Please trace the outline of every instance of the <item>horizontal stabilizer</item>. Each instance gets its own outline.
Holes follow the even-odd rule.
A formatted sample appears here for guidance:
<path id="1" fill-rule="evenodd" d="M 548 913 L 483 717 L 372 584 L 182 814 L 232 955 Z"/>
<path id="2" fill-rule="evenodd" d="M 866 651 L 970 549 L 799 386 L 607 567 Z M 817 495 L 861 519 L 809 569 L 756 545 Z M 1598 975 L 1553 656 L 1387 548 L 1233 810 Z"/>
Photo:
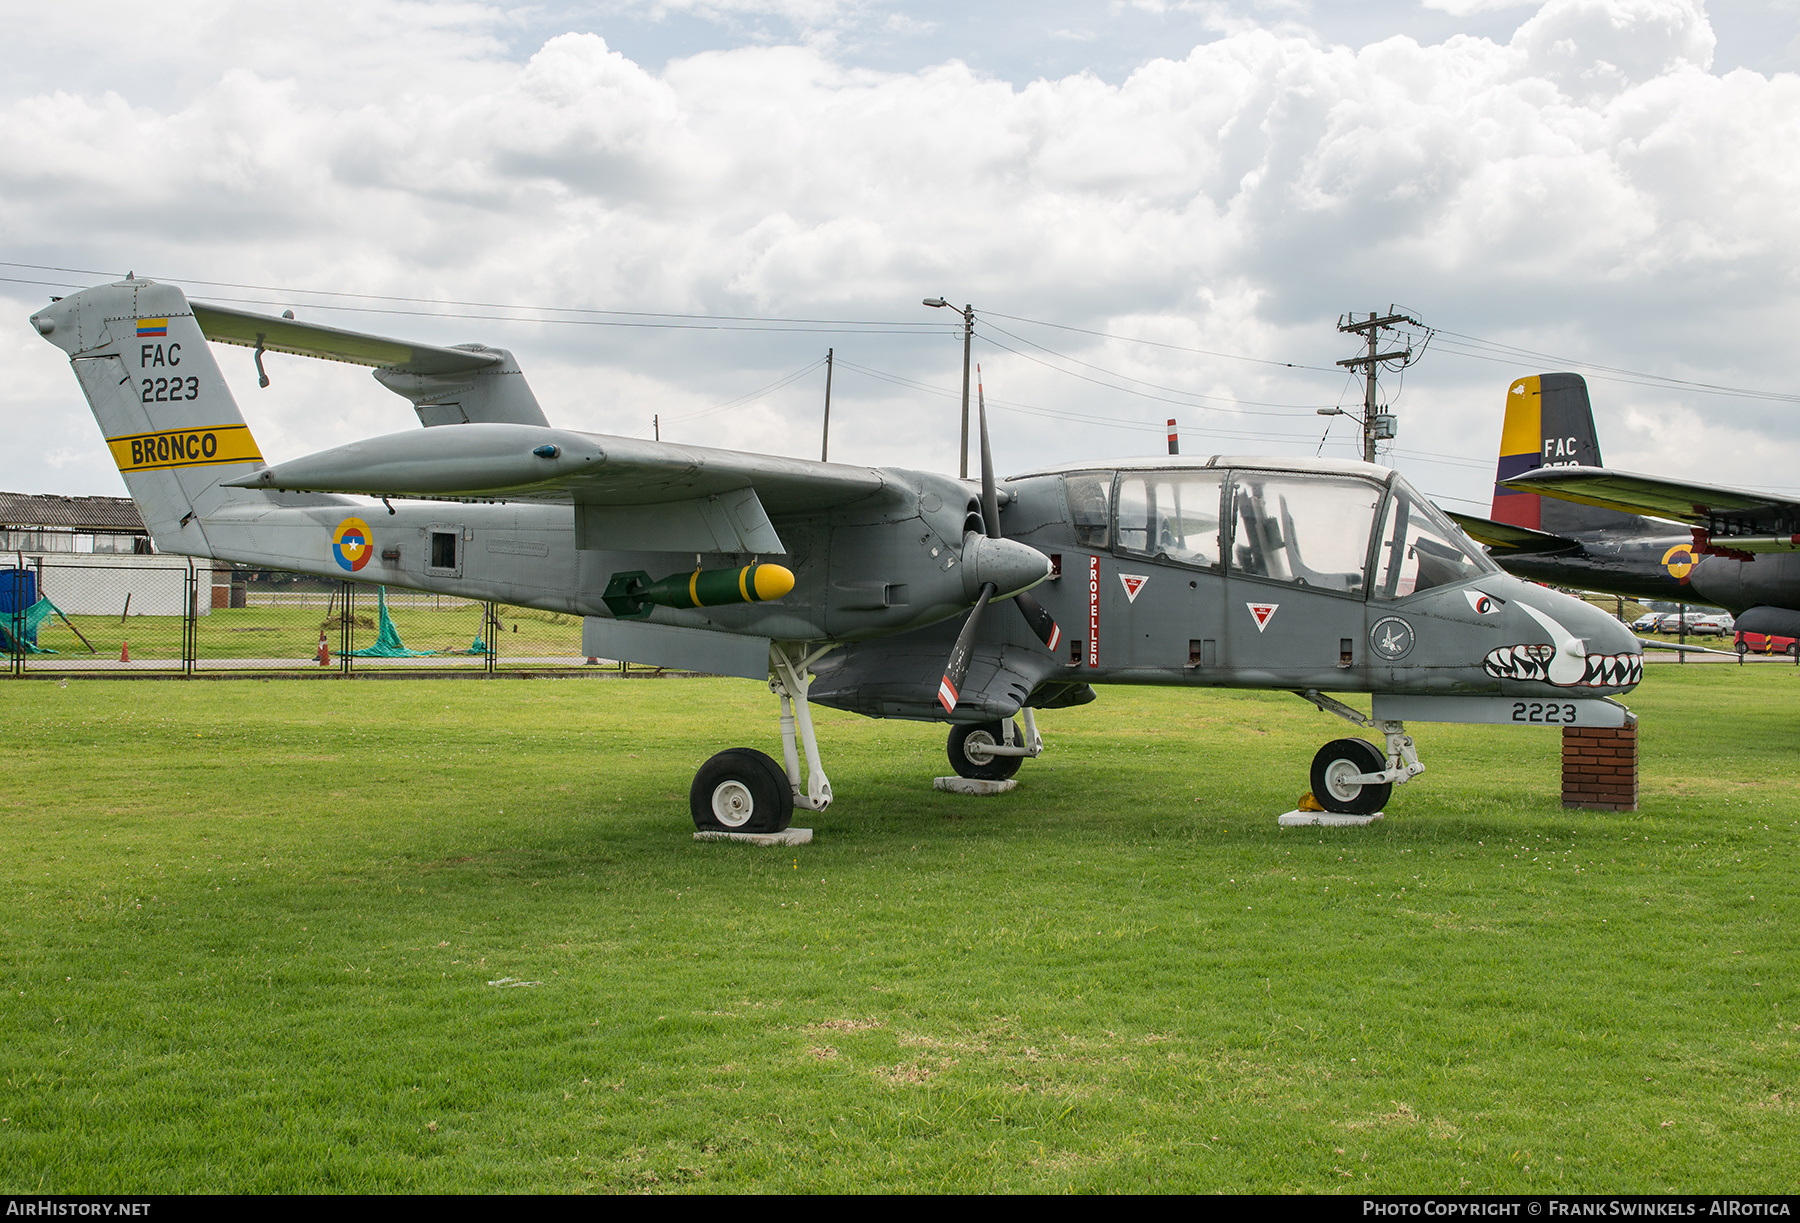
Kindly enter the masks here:
<path id="1" fill-rule="evenodd" d="M 502 358 L 495 351 L 436 346 L 388 338 L 217 305 L 191 303 L 193 315 L 209 341 L 417 374 L 438 375 L 475 372 L 500 363 Z"/>
<path id="2" fill-rule="evenodd" d="M 1446 514 L 1472 539 L 1498 552 L 1513 554 L 1528 554 L 1555 552 L 1577 547 L 1577 541 L 1561 536 L 1531 528 L 1446 510 Z"/>
<path id="3" fill-rule="evenodd" d="M 1714 519 L 1727 517 L 1751 522 L 1767 519 L 1771 524 L 1800 510 L 1800 504 L 1753 491 L 1685 482 L 1597 467 L 1569 466 L 1541 468 L 1500 482 L 1507 487 L 1571 502 L 1705 527 Z"/>

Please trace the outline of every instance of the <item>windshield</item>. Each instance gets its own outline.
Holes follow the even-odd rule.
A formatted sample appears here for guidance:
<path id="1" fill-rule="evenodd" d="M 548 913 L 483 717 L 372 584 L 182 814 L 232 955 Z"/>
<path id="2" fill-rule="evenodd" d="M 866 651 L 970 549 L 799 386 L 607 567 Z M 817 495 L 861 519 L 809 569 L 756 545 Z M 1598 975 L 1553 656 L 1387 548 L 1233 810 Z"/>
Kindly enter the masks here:
<path id="1" fill-rule="evenodd" d="M 1497 565 L 1443 514 L 1399 477 L 1394 479 L 1377 551 L 1377 573 L 1373 593 L 1377 599 L 1395 599 L 1499 571 Z"/>

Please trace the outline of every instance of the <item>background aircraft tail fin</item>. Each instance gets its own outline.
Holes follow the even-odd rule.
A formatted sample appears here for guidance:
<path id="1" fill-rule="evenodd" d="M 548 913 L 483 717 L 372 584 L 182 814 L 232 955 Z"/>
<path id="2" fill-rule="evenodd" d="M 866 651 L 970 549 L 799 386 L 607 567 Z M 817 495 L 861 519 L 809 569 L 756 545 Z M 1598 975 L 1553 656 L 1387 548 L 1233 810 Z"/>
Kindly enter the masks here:
<path id="1" fill-rule="evenodd" d="M 128 280 L 77 292 L 35 313 L 31 319 L 41 335 L 69 354 L 76 375 L 129 492 L 159 551 L 211 557 L 205 530 L 207 516 L 236 503 L 267 504 L 273 496 L 264 491 L 220 488 L 219 482 L 264 467 L 260 452 L 181 289 L 147 280 Z"/>
<path id="2" fill-rule="evenodd" d="M 1566 372 L 1535 375 L 1516 380 L 1508 390 L 1491 514 L 1493 521 L 1562 536 L 1642 524 L 1638 516 L 1515 491 L 1497 483 L 1540 467 L 1561 466 L 1604 467 L 1585 381 L 1580 375 Z"/>

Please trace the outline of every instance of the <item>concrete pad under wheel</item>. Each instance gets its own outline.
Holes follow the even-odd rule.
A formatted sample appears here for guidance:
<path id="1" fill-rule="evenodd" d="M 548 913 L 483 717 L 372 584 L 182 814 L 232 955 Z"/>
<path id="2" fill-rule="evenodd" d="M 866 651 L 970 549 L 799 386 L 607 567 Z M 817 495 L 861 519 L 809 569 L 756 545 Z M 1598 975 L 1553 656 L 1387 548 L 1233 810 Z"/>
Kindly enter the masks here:
<path id="1" fill-rule="evenodd" d="M 1297 809 L 1279 816 L 1278 825 L 1282 827 L 1311 826 L 1363 826 L 1384 818 L 1381 812 L 1365 815 L 1302 811 Z"/>
<path id="2" fill-rule="evenodd" d="M 985 780 L 956 777 L 936 777 L 933 784 L 935 790 L 951 793 L 984 796 L 996 795 L 1010 791 L 1018 785 L 1017 779 L 995 780 Z"/>
<path id="3" fill-rule="evenodd" d="M 744 833 L 724 831 L 697 831 L 693 834 L 696 841 L 733 841 L 762 846 L 793 846 L 809 844 L 813 838 L 813 830 L 809 828 L 790 828 L 776 833 Z"/>

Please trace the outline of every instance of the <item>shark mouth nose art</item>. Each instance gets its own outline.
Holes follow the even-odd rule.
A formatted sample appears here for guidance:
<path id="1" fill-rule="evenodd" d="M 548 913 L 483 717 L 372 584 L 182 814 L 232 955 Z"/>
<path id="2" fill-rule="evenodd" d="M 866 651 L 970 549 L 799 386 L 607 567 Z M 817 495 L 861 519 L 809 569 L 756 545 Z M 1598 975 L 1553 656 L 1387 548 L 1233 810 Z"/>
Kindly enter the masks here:
<path id="1" fill-rule="evenodd" d="M 1520 600 L 1517 605 L 1550 634 L 1553 644 L 1523 644 L 1499 647 L 1489 652 L 1483 663 L 1485 673 L 1496 678 L 1544 681 L 1562 687 L 1616 687 L 1636 684 L 1642 680 L 1642 657 L 1640 652 L 1587 653 L 1582 642 L 1551 616 Z"/>
<path id="2" fill-rule="evenodd" d="M 1546 644 L 1503 646 L 1490 651 L 1483 661 L 1484 672 L 1495 678 L 1546 681 L 1561 686 L 1597 688 L 1633 686 L 1642 681 L 1643 667 L 1641 655 L 1633 653 L 1579 655 L 1583 669 L 1578 678 L 1564 678 L 1560 673 L 1563 669 L 1555 666 L 1559 656 L 1557 647 Z"/>

